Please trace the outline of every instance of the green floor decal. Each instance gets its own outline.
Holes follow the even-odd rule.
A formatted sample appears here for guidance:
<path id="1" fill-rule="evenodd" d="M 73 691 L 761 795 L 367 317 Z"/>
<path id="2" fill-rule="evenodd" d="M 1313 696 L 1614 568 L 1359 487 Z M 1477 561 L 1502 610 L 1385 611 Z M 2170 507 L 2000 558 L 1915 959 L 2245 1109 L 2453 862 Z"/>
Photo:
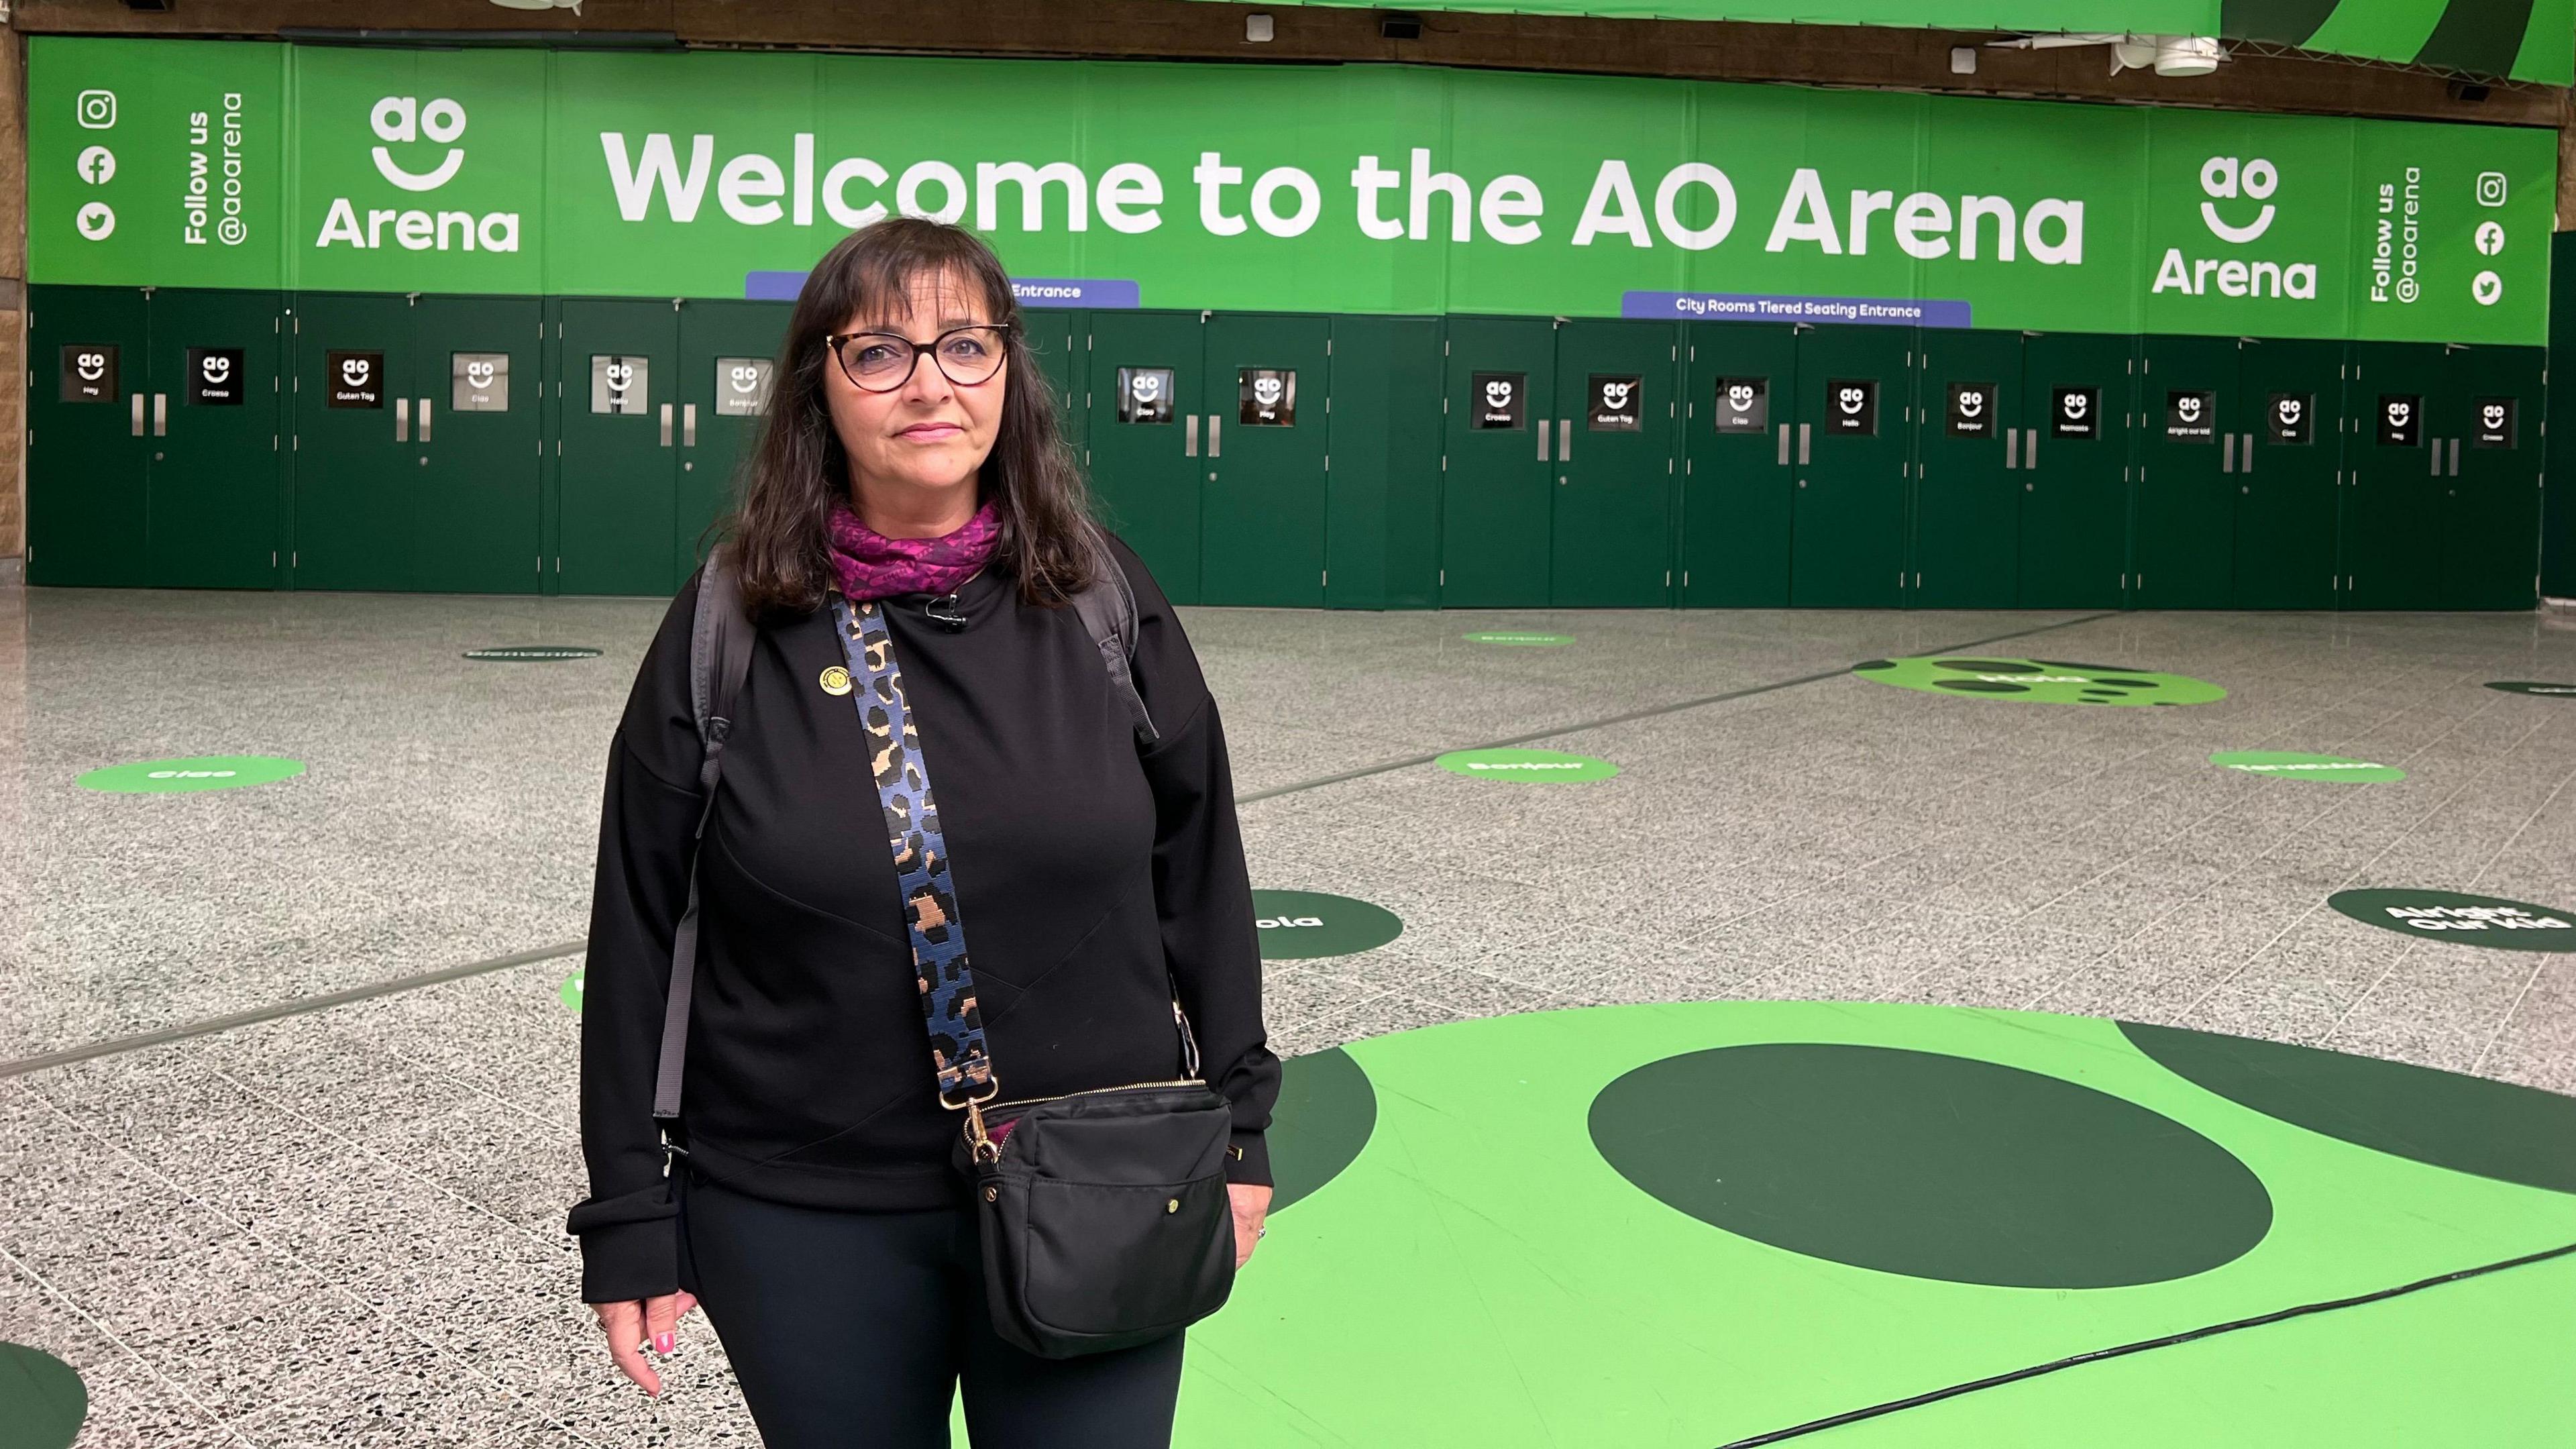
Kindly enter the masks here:
<path id="1" fill-rule="evenodd" d="M 1559 751 L 1522 748 L 1493 748 L 1453 751 L 1437 756 L 1434 763 L 1446 771 L 1475 778 L 1556 783 L 1600 780 L 1617 776 L 1620 767 L 1608 761 Z"/>
<path id="2" fill-rule="evenodd" d="M 1917 1277 L 2028 1288 L 2090 1288 L 2160 1282 L 2214 1269 L 2256 1246 L 2271 1224 L 2271 1202 L 2251 1171 L 2205 1138 L 2150 1110 L 2056 1077 L 1959 1056 L 1866 1045 L 1750 1044 L 1685 1054 L 1638 1067 L 1610 1083 L 1593 1102 L 1588 1119 L 1594 1146 L 1631 1183 L 1669 1206 L 1711 1225 L 1813 1257 Z M 1721 1111 L 1670 1111 L 1676 1103 L 1724 1104 Z"/>
<path id="3" fill-rule="evenodd" d="M 0 1342 L 0 1449 L 64 1449 L 73 1443 L 88 1412 L 88 1394 L 78 1373 L 48 1352 L 19 1344 Z"/>
<path id="4" fill-rule="evenodd" d="M 2499 898 L 2431 889 L 2359 889 L 2336 892 L 2327 901 L 2335 911 L 2360 922 L 2423 939 L 2500 949 L 2552 952 L 2576 951 L 2576 913 Z"/>
<path id="5" fill-rule="evenodd" d="M 1399 917 L 1369 902 L 1324 893 L 1281 890 L 1252 891 L 1260 953 L 1263 959 L 1296 959 L 1344 955 L 1369 950 L 1394 940 L 1403 929 Z"/>
<path id="6" fill-rule="evenodd" d="M 1891 1004 L 1719 1002 L 1594 1008 L 1473 1020 L 1352 1043 L 1333 1061 L 1299 1059 L 1272 1134 L 1283 1163 L 1347 1163 L 1335 1174 L 1298 1166 L 1295 1192 L 1222 1315 L 1193 1330 L 1177 1443 L 1190 1449 L 1349 1445 L 1699 1449 L 1951 1384 L 2284 1308 L 2355 1295 L 2576 1241 L 2576 1196 L 2377 1151 L 2208 1088 L 2101 1020 Z M 2576 1444 L 2576 1345 L 2563 1330 L 2571 1273 L 2564 1262 L 2065 1372 L 1816 1437 L 1814 1444 L 2028 1446 Z M 1768 1242 L 1805 1227 L 1758 1213 L 1831 1214 L 1848 1245 L 1915 1211 L 1955 1224 L 1980 1201 L 2003 1221 L 1968 1225 L 1992 1261 L 2027 1235 L 2055 1278 L 2084 1263 L 2119 1288 L 2002 1287 L 1853 1265 Z M 2576 1160 L 2569 1124 L 2471 1094 L 2447 1096 L 2452 1116 L 2503 1111 L 2484 1135 L 2529 1137 L 2533 1154 Z M 1630 1181 L 1660 1142 L 1673 1158 L 1644 1173 L 1756 1180 L 1664 1186 L 1670 1197 L 1723 1196 L 1750 1215 L 1721 1229 Z M 2116 1180 L 2188 1219 L 2145 1248 L 2120 1240 L 2146 1212 L 2106 1201 Z M 1895 1157 L 1847 1164 L 1801 1135 Z M 2269 1231 L 2252 1228 L 2248 1175 L 2270 1205 Z M 1852 1064 L 1874 1054 L 1869 1082 L 1850 1081 Z M 2069 1166 L 2054 1187 L 2042 1169 L 2054 1154 Z"/>
<path id="7" fill-rule="evenodd" d="M 1367 1075 L 1344 1050 L 1337 1048 L 1291 1058 L 1283 1063 L 1283 1083 L 1273 1117 L 1294 1127 L 1271 1137 L 1271 1161 L 1275 1189 L 1270 1211 L 1275 1214 L 1322 1188 L 1350 1165 L 1364 1149 L 1376 1124 L 1377 1103 Z"/>
<path id="8" fill-rule="evenodd" d="M 494 646 L 464 651 L 461 657 L 469 660 L 489 662 L 540 662 L 601 657 L 601 649 L 581 646 L 533 646 Z"/>
<path id="9" fill-rule="evenodd" d="M 2563 697 L 2576 696 L 2576 684 L 2524 681 L 2496 681 L 2485 684 L 2487 688 L 2500 691 L 2542 696 Z"/>
<path id="10" fill-rule="evenodd" d="M 577 1013 L 583 1009 L 586 985 L 586 970 L 573 973 L 560 984 L 558 998 L 564 1006 Z"/>
<path id="11" fill-rule="evenodd" d="M 87 790 L 116 793 L 191 793 L 244 787 L 276 782 L 303 774 L 306 766 L 298 760 L 264 756 L 190 757 L 136 762 L 88 771 L 77 777 L 76 784 Z"/>
<path id="12" fill-rule="evenodd" d="M 2227 691 L 2217 685 L 2184 676 L 2107 665 L 2011 658 L 1918 656 L 1866 661 L 1853 667 L 1860 677 L 1906 689 L 2043 703 L 2129 705 L 2183 705 L 2209 703 L 2224 698 Z"/>
<path id="13" fill-rule="evenodd" d="M 2406 771 L 2393 766 L 2330 755 L 2275 751 L 2223 751 L 2210 754 L 2210 762 L 2233 770 L 2279 778 L 2337 783 L 2382 782 L 2404 780 Z"/>
<path id="14" fill-rule="evenodd" d="M 1501 646 L 1534 647 L 1548 647 L 1569 645 L 1574 642 L 1573 636 L 1561 634 L 1500 631 L 1469 632 L 1461 636 L 1468 641 Z"/>

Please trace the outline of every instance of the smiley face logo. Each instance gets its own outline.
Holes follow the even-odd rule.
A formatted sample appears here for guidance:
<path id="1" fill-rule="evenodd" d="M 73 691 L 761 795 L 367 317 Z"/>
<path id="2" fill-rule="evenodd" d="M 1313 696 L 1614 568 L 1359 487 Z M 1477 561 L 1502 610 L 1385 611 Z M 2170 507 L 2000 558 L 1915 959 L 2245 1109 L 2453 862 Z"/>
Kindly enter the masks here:
<path id="1" fill-rule="evenodd" d="M 2210 199 L 2199 204 L 2203 220 L 2212 233 L 2228 243 L 2242 245 L 2263 236 L 2276 217 L 2276 209 L 2268 200 L 2274 193 L 2279 181 L 2277 170 L 2267 159 L 2256 158 L 2240 163 L 2236 157 L 2213 156 L 2207 159 L 2200 170 L 2200 185 Z M 2264 202 L 2254 220 L 2242 226 L 2231 225 L 2223 216 L 2217 202 L 2235 200 L 2241 196 Z"/>
<path id="2" fill-rule="evenodd" d="M 1500 409 L 1509 407 L 1514 390 L 1512 382 L 1505 379 L 1494 379 L 1485 382 L 1484 393 L 1486 403 L 1490 408 Z"/>
<path id="3" fill-rule="evenodd" d="M 1836 401 L 1841 411 L 1846 414 L 1858 415 L 1865 403 L 1866 393 L 1862 388 L 1846 386 L 1838 390 Z"/>
<path id="4" fill-rule="evenodd" d="M 2412 417 L 2413 410 L 2410 402 L 2393 400 L 2387 404 L 2386 412 L 2389 425 L 2393 428 L 2401 429 L 2407 426 Z"/>
<path id="5" fill-rule="evenodd" d="M 2089 411 L 2090 395 L 2080 391 L 2066 393 L 2063 400 L 2063 414 L 2069 421 L 2076 421 L 2085 418 Z"/>
<path id="6" fill-rule="evenodd" d="M 1255 379 L 1253 386 L 1255 401 L 1265 409 L 1277 406 L 1284 390 L 1284 383 L 1280 378 L 1266 376 Z"/>
<path id="7" fill-rule="evenodd" d="M 727 376 L 728 385 L 734 392 L 747 395 L 755 391 L 759 383 L 759 370 L 756 366 L 747 363 L 736 365 L 729 369 Z"/>
<path id="8" fill-rule="evenodd" d="M 2505 417 L 2505 407 L 2500 403 L 2488 403 L 2481 406 L 2480 413 L 2482 425 L 2491 430 L 2502 428 Z"/>
<path id="9" fill-rule="evenodd" d="M 2295 427 L 2303 415 L 2303 403 L 2301 399 L 2293 398 L 2283 398 L 2278 402 L 2276 411 L 2280 421 L 2286 427 Z"/>
<path id="10" fill-rule="evenodd" d="M 1960 415 L 1964 418 L 1975 418 L 1981 416 L 1985 403 L 1985 397 L 1981 392 L 1969 391 L 1959 394 L 1957 404 Z"/>
<path id="11" fill-rule="evenodd" d="M 210 385 L 220 385 L 231 377 L 232 363 L 230 358 L 221 354 L 210 354 L 201 359 L 201 372 L 206 383 Z"/>
<path id="12" fill-rule="evenodd" d="M 1130 385 L 1131 394 L 1138 403 L 1150 404 L 1161 398 L 1163 379 L 1159 372 L 1140 372 L 1133 375 Z"/>
<path id="13" fill-rule="evenodd" d="M 1754 395 L 1751 385 L 1747 383 L 1735 383 L 1728 386 L 1725 393 L 1725 400 L 1730 409 L 1739 413 L 1749 411 Z"/>
<path id="14" fill-rule="evenodd" d="M 87 382 L 98 382 L 104 377 L 106 360 L 103 354 L 95 351 L 82 351 L 74 357 L 74 372 L 81 380 Z"/>
<path id="15" fill-rule="evenodd" d="M 469 386 L 479 390 L 488 388 L 495 379 L 496 369 L 494 364 L 486 359 L 467 362 L 465 374 Z"/>
<path id="16" fill-rule="evenodd" d="M 2203 406 L 2203 400 L 2197 395 L 2186 395 L 2176 400 L 2176 410 L 2179 417 L 2184 423 L 2194 423 L 2199 420 Z"/>
<path id="17" fill-rule="evenodd" d="M 441 97 L 422 104 L 413 96 L 384 96 L 375 103 L 370 116 L 372 129 L 382 142 L 407 145 L 423 138 L 448 147 L 442 160 L 427 173 L 414 173 L 397 163 L 387 143 L 372 147 L 372 159 L 382 178 L 405 191 L 422 192 L 438 189 L 454 177 L 465 159 L 464 149 L 449 144 L 459 139 L 467 126 L 466 112 L 459 102 Z"/>
<path id="18" fill-rule="evenodd" d="M 622 395 L 632 383 L 634 372 L 633 364 L 623 361 L 608 363 L 604 370 L 604 378 L 607 388 L 613 393 Z"/>
<path id="19" fill-rule="evenodd" d="M 361 357 L 344 358 L 340 364 L 341 382 L 349 387 L 363 387 L 369 379 L 370 367 L 368 360 Z"/>

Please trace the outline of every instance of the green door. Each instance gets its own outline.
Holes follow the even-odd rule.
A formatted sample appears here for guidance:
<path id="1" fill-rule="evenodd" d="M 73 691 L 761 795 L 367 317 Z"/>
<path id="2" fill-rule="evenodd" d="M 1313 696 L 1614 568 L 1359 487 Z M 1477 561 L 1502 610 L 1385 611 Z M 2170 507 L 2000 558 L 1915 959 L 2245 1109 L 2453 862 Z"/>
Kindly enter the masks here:
<path id="1" fill-rule="evenodd" d="M 2238 391 L 2238 343 L 2232 338 L 2150 337 L 2143 340 L 2136 452 L 2141 466 L 2136 508 L 2135 603 L 2148 608 L 2227 608 L 2231 602 L 2234 571 L 2235 460 L 2242 430 L 2253 420 Z"/>
<path id="2" fill-rule="evenodd" d="M 1678 323 L 1605 320 L 1568 321 L 1557 328 L 1555 361 L 1556 483 L 1551 509 L 1550 604 L 1562 607 L 1638 607 L 1668 604 L 1671 575 L 1671 517 L 1677 472 L 1673 443 L 1678 420 L 1676 381 L 1679 370 Z"/>
<path id="3" fill-rule="evenodd" d="M 1206 410 L 1219 405 L 1206 383 L 1201 317 L 1193 313 L 1103 310 L 1092 313 L 1089 396 L 1092 414 L 1087 427 L 1090 481 L 1101 520 L 1135 550 L 1172 603 L 1200 603 L 1200 498 L 1208 461 L 1202 458 L 1201 433 L 1208 421 Z"/>
<path id="4" fill-rule="evenodd" d="M 1533 607 L 1549 603 L 1554 471 L 1555 328 L 1547 319 L 1456 316 L 1447 320 L 1443 421 L 1445 438 L 1440 517 L 1440 603 L 1445 607 Z"/>
<path id="5" fill-rule="evenodd" d="M 1201 505 L 1201 603 L 1319 608 L 1323 604 L 1330 395 L 1330 318 L 1321 316 L 1219 312 L 1204 327 L 1207 392 L 1206 476 Z"/>
<path id="6" fill-rule="evenodd" d="M 761 420 L 765 414 L 792 304 L 772 301 L 690 299 L 680 309 L 679 368 L 675 391 L 680 410 L 673 569 L 683 578 L 695 571 L 736 496 L 736 474 L 757 443 Z"/>
<path id="7" fill-rule="evenodd" d="M 1091 314 L 1088 308 L 1035 308 L 1023 306 L 1022 318 L 1027 344 L 1036 355 L 1043 380 L 1050 385 L 1060 434 L 1078 458 L 1086 445 L 1089 404 L 1086 393 L 1089 383 L 1088 350 Z M 784 330 L 784 309 L 778 326 Z"/>
<path id="8" fill-rule="evenodd" d="M 150 583 L 163 587 L 270 588 L 278 579 L 282 458 L 280 362 L 283 351 L 283 307 L 279 293 L 161 288 L 150 302 L 151 452 L 146 491 L 146 570 Z"/>
<path id="9" fill-rule="evenodd" d="M 2447 357 L 2453 411 L 2444 421 L 2447 525 L 2443 537 L 2444 605 L 2450 608 L 2523 611 L 2536 605 L 2541 471 L 2537 420 L 2543 405 L 2542 373 L 2546 355 L 2540 348 L 2460 347 Z"/>
<path id="10" fill-rule="evenodd" d="M 147 461 L 157 443 L 148 436 L 150 317 L 145 293 L 138 288 L 41 286 L 30 288 L 27 439 L 28 582 L 40 585 L 138 586 L 148 582 L 144 544 Z"/>
<path id="11" fill-rule="evenodd" d="M 2334 426 L 2342 410 L 2343 342 L 2249 339 L 2239 350 L 2238 405 L 2230 416 L 2238 438 L 2234 456 L 2237 491 L 2232 595 L 2234 607 L 2245 609 L 2326 609 L 2338 602 L 2336 547 L 2341 435 Z"/>
<path id="12" fill-rule="evenodd" d="M 533 297 L 421 296 L 415 303 L 415 487 L 411 493 L 412 580 L 408 588 L 442 592 L 531 593 L 540 587 L 541 377 L 541 302 Z"/>
<path id="13" fill-rule="evenodd" d="M 675 559 L 678 459 L 678 312 L 668 301 L 564 299 L 557 382 L 561 390 L 559 491 L 559 583 L 563 593 L 666 596 L 678 588 Z"/>
<path id="14" fill-rule="evenodd" d="M 2442 537 L 2446 521 L 2447 481 L 2441 473 L 2445 450 L 2435 448 L 2432 421 L 2450 381 L 2439 346 L 2395 343 L 2353 344 L 2353 380 L 2346 390 L 2345 469 L 2349 478 L 2342 517 L 2345 607 L 2416 610 L 2443 607 Z"/>
<path id="15" fill-rule="evenodd" d="M 2017 603 L 2021 488 L 2018 420 L 2022 404 L 2023 338 L 2019 333 L 1924 328 L 1919 335 L 1919 405 L 1915 412 L 1913 604 L 1921 608 L 2011 608 Z"/>
<path id="16" fill-rule="evenodd" d="M 2129 566 L 2129 455 L 2135 358 L 2132 338 L 2087 334 L 2033 334 L 2025 337 L 2018 456 L 2007 455 L 2021 478 L 2017 604 L 2024 608 L 2115 608 L 2122 605 Z"/>
<path id="17" fill-rule="evenodd" d="M 1791 528 L 1793 505 L 1792 421 L 1799 389 L 1796 331 L 1783 324 L 1690 322 L 1684 324 L 1683 469 L 1679 523 L 1680 602 L 1689 607 L 1780 608 L 1790 603 Z"/>
<path id="18" fill-rule="evenodd" d="M 426 586 L 420 561 L 428 550 L 414 535 L 422 520 L 413 502 L 422 472 L 412 409 L 431 386 L 417 355 L 414 306 L 402 296 L 302 292 L 293 298 L 295 359 L 290 388 L 290 579 L 295 588 L 329 590 L 414 590 Z"/>
<path id="19" fill-rule="evenodd" d="M 1905 510 L 1912 389 L 1914 329 L 1829 325 L 1799 333 L 1791 585 L 1792 602 L 1801 607 L 1896 607 L 1905 600 Z"/>

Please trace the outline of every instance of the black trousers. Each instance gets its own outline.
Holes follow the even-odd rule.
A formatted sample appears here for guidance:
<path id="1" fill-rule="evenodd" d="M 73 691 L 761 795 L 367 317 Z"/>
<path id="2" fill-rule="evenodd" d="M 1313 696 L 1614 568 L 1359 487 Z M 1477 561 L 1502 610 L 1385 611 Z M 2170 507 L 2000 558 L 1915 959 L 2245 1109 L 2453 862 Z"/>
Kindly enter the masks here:
<path id="1" fill-rule="evenodd" d="M 679 1169 L 680 1285 L 696 1295 L 721 1340 L 767 1449 L 948 1449 L 952 1395 L 960 1389 L 974 1449 L 1168 1449 L 1186 1341 L 1182 1333 L 1128 1350 L 1055 1361 L 1028 1354 L 996 1336 L 986 1311 L 976 1224 L 970 1208 L 893 1212 L 830 1211 L 774 1203 L 726 1189 L 685 1167 Z"/>

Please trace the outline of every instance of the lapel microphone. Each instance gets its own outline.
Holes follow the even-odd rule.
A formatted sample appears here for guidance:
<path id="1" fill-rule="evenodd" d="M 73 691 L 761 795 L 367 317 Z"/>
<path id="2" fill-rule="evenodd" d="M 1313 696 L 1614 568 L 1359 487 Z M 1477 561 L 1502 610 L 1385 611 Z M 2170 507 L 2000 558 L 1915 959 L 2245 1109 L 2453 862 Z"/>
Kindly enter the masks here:
<path id="1" fill-rule="evenodd" d="M 965 630 L 969 621 L 959 609 L 957 592 L 933 598 L 923 604 L 925 617 L 949 631 L 954 632 Z"/>

